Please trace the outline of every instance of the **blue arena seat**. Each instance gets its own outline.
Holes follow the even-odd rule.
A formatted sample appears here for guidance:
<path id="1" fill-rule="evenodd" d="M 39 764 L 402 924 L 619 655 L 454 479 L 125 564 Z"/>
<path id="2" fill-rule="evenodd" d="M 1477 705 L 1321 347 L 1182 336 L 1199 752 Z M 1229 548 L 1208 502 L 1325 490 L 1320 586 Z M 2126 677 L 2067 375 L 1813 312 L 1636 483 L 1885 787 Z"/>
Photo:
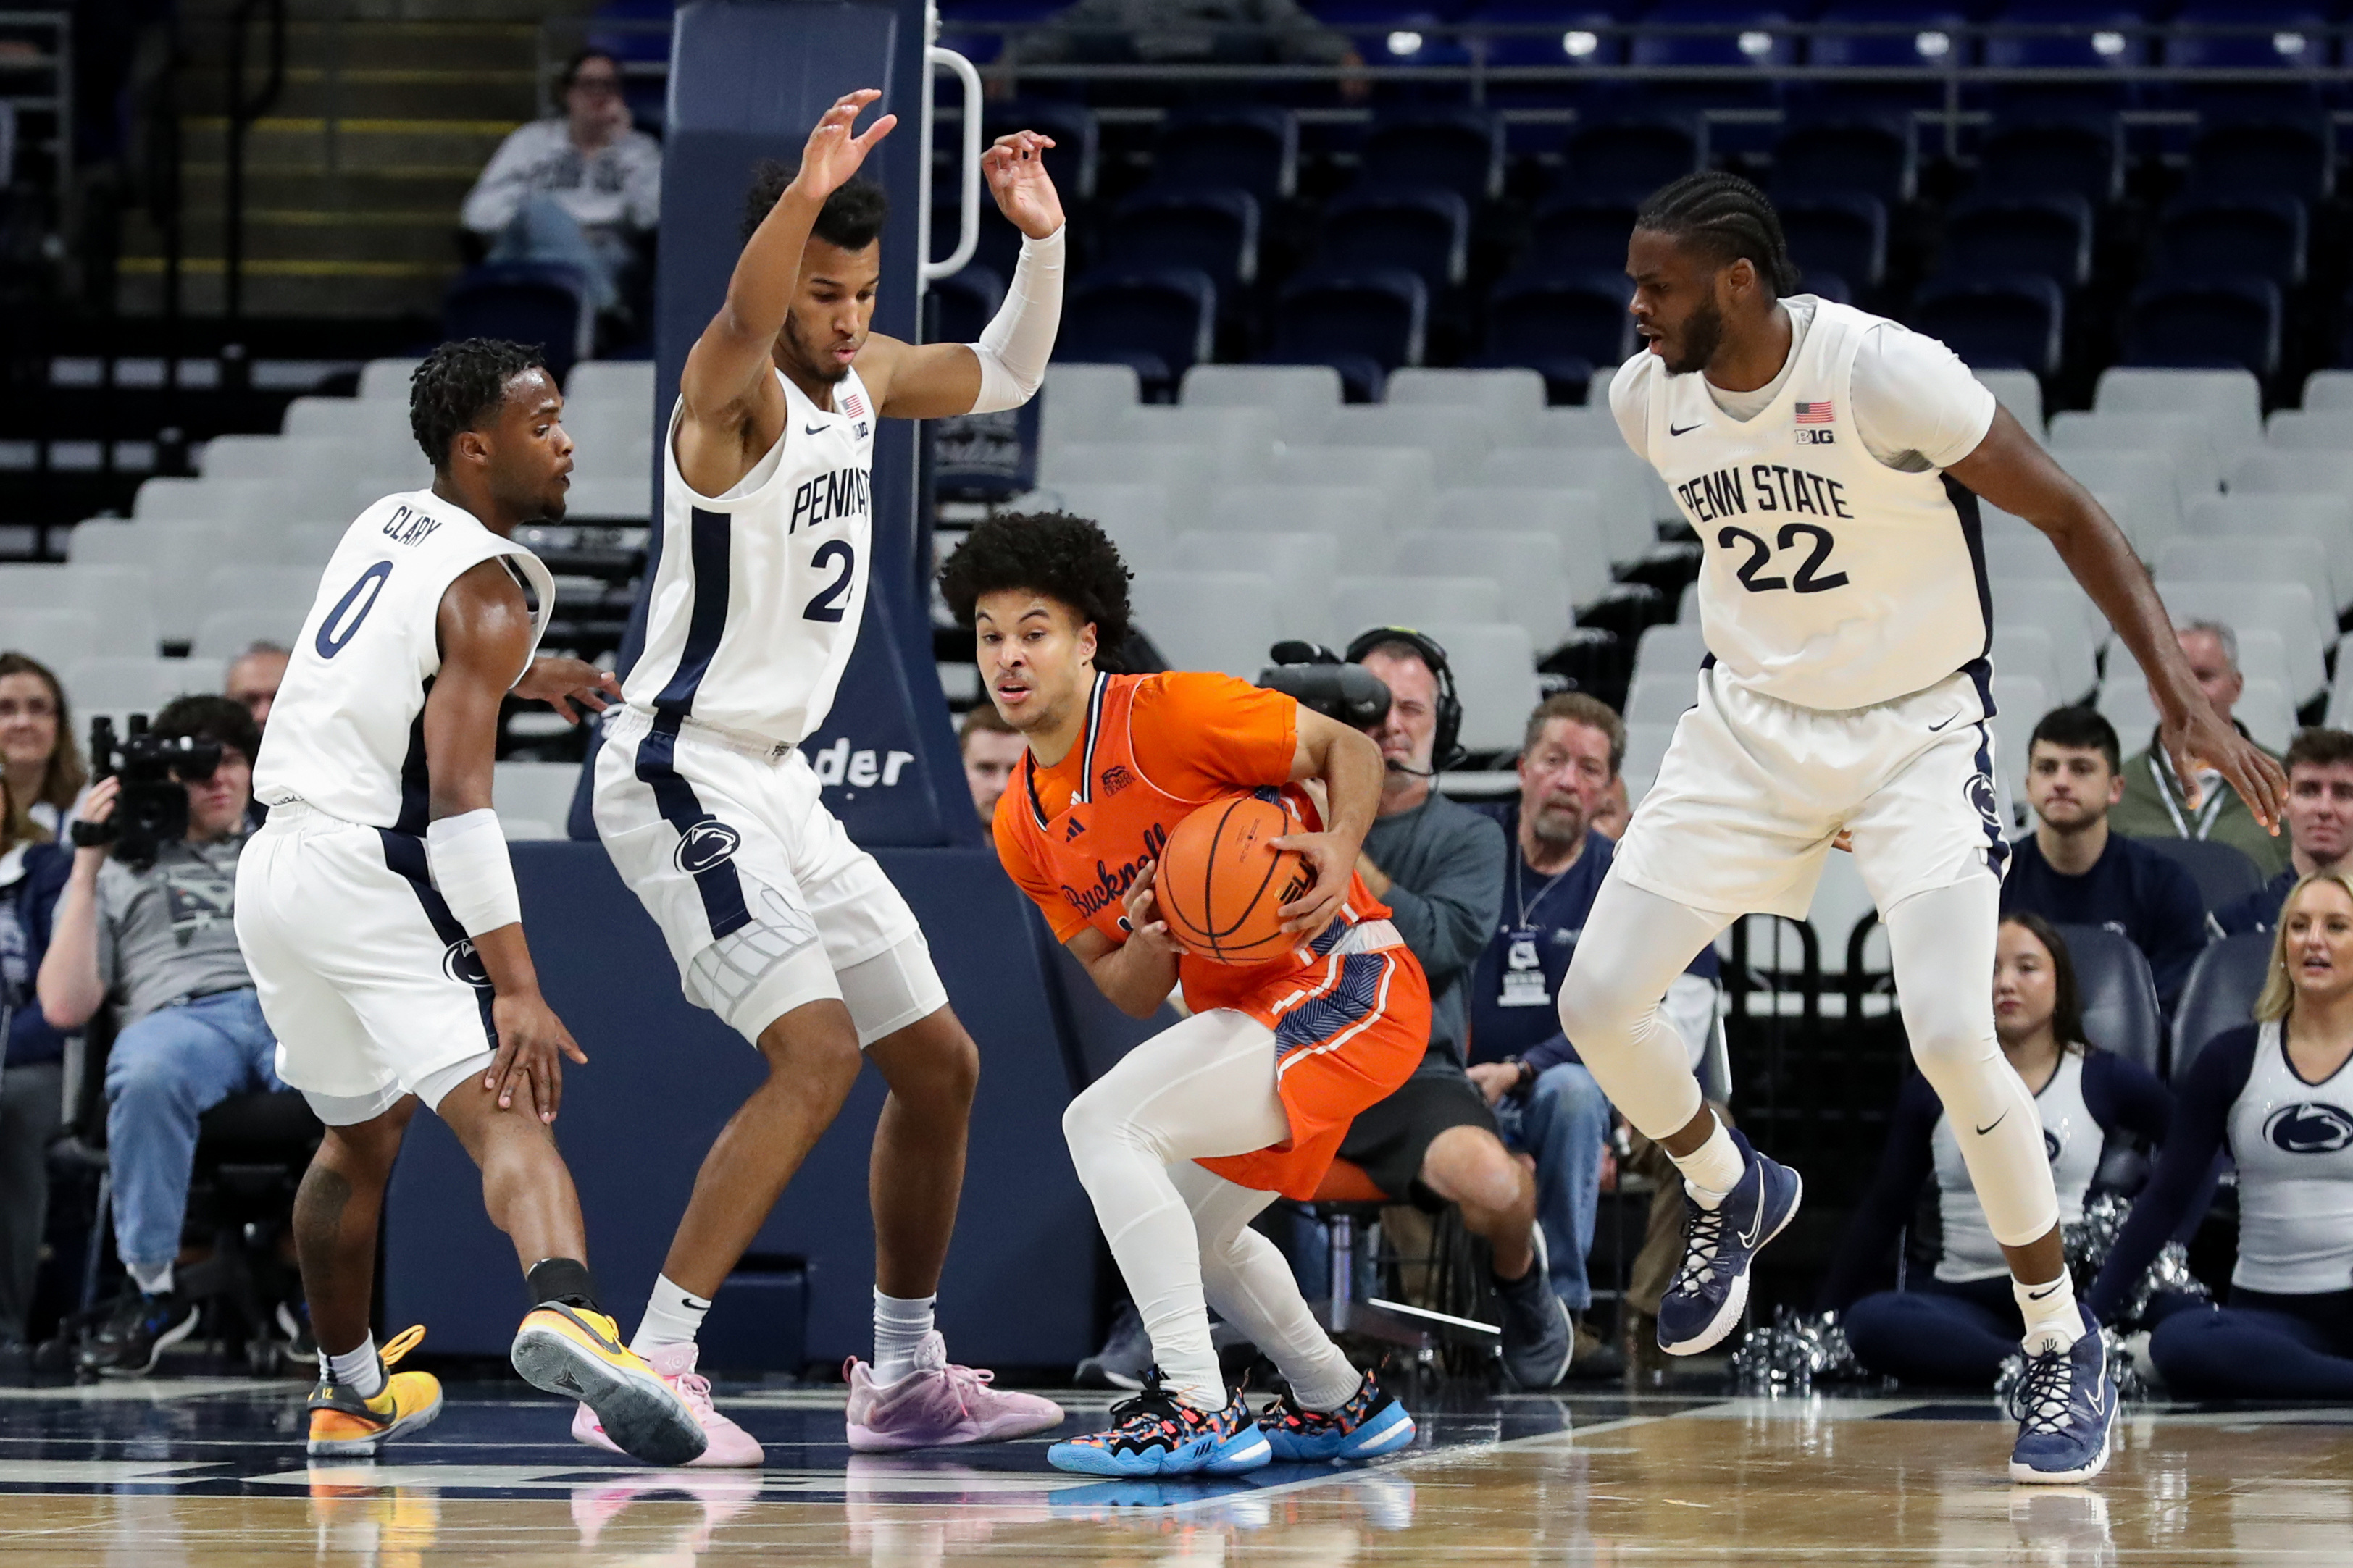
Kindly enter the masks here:
<path id="1" fill-rule="evenodd" d="M 1174 109 L 1163 122 L 1154 146 L 1154 184 L 1165 186 L 1240 187 L 1250 192 L 1263 205 L 1293 196 L 1296 192 L 1299 135 L 1295 115 L 1279 106 L 1245 103 L 1209 103 Z"/>
<path id="2" fill-rule="evenodd" d="M 1361 149 L 1362 185 L 1369 191 L 1434 189 L 1451 190 L 1473 205 L 1502 194 L 1504 140 L 1502 120 L 1490 110 L 1466 106 L 1425 105 L 1385 113 L 1375 122 Z"/>
<path id="3" fill-rule="evenodd" d="M 1992 16 L 1996 29 L 1984 39 L 1982 63 L 1995 68 L 2124 69 L 2153 64 L 2153 45 L 2146 33 L 2138 30 L 2147 21 L 2143 10 L 2111 0 L 2013 0 Z M 2005 23 L 2031 28 L 2072 25 L 2082 31 L 2004 33 L 1998 29 Z"/>
<path id="4" fill-rule="evenodd" d="M 1911 200 L 1916 188 L 1916 162 L 1909 126 L 1875 120 L 1827 120 L 1796 125 L 1778 139 L 1773 150 L 1772 186 L 1777 197 L 1846 194 L 1868 195 L 1893 206 Z"/>
<path id="5" fill-rule="evenodd" d="M 1642 17 L 1643 22 L 1723 29 L 1704 34 L 1650 34 L 1637 36 L 1629 53 L 1632 65 L 1668 67 L 1778 67 L 1797 64 L 1797 40 L 1786 29 L 1790 17 L 1784 9 L 1729 0 L 1662 0 Z"/>
<path id="6" fill-rule="evenodd" d="M 2129 365 L 2190 367 L 2241 366 L 2263 378 L 2277 371 L 2281 354 L 2282 305 L 2278 286 L 2261 279 L 2236 279 L 2197 283 L 2149 283 L 2137 290 L 2126 311 L 2122 334 L 2122 363 Z"/>
<path id="7" fill-rule="evenodd" d="M 1003 277 L 992 268 L 975 263 L 929 286 L 929 296 L 938 301 L 930 341 L 969 343 L 976 341 L 1003 301 L 1007 285 Z"/>
<path id="8" fill-rule="evenodd" d="M 1508 67 L 1597 67 L 1622 63 L 1626 50 L 1622 37 L 1602 30 L 1614 19 L 1607 9 L 1586 5 L 1564 5 L 1558 0 L 1488 0 L 1464 14 L 1465 23 L 1510 26 L 1526 30 L 1486 35 L 1482 40 L 1487 65 Z M 1549 81 L 1533 91 L 1525 87 L 1518 90 L 1532 101 L 1539 92 L 1557 98 L 1561 88 Z"/>
<path id="9" fill-rule="evenodd" d="M 2123 935 L 2094 925 L 2059 924 L 2056 928 L 2067 946 L 2076 973 L 2083 1004 L 2083 1018 L 2087 1043 L 2119 1055 L 2156 1075 L 2164 1071 L 2165 1044 L 2164 1022 L 2147 962 L 2137 947 Z"/>
<path id="10" fill-rule="evenodd" d="M 2059 194 L 2078 195 L 2097 209 L 2117 199 L 2122 195 L 2124 164 L 2122 139 L 2116 122 L 2068 120 L 1998 125 L 1981 143 L 1977 189 L 1989 195 L 2010 197 Z"/>
<path id="11" fill-rule="evenodd" d="M 554 262 L 493 262 L 470 268 L 451 284 L 443 300 L 443 331 L 448 340 L 480 337 L 501 338 L 540 347 L 551 373 L 560 383 L 586 351 L 593 321 L 586 279 L 576 267 Z"/>
<path id="12" fill-rule="evenodd" d="M 1944 230 L 1940 273 L 1958 279 L 2033 274 L 2052 278 L 2066 288 L 2080 288 L 2090 280 L 2093 257 L 2094 214 L 2091 204 L 2076 193 L 2021 196 L 1991 192 L 1957 201 L 1948 212 Z"/>
<path id="13" fill-rule="evenodd" d="M 2264 278 L 2284 289 L 2302 283 L 2306 272 L 2308 222 L 2304 202 L 2288 195 L 2253 193 L 2184 195 L 2168 204 L 2157 227 L 2150 276 L 2170 281 L 2197 282 L 2243 277 Z"/>
<path id="14" fill-rule="evenodd" d="M 1055 355 L 1060 361 L 1127 364 L 1133 366 L 1145 382 L 1155 388 L 1172 385 L 1191 364 L 1212 355 L 1218 290 L 1208 277 L 1194 268 L 1160 268 L 1094 272 L 1071 288 Z"/>
<path id="15" fill-rule="evenodd" d="M 1400 267 L 1420 277 L 1430 295 L 1435 298 L 1463 280 L 1467 266 L 1471 210 L 1462 196 L 1445 189 L 1398 190 L 1362 185 L 1335 200 L 1325 210 L 1320 250 L 1324 264 L 1346 270 Z"/>
<path id="16" fill-rule="evenodd" d="M 2175 1007 L 2168 1076 L 2173 1081 L 2179 1082 L 2205 1045 L 2221 1032 L 2248 1024 L 2270 967 L 2274 939 L 2271 933 L 2251 933 L 2224 938 L 2210 945 L 2196 960 Z"/>
<path id="17" fill-rule="evenodd" d="M 1101 266 L 1124 268 L 1188 268 L 1202 271 L 1223 293 L 1254 282 L 1258 272 L 1261 222 L 1259 202 L 1248 191 L 1237 188 L 1164 187 L 1155 185 L 1131 195 L 1116 206 L 1104 237 Z"/>
<path id="18" fill-rule="evenodd" d="M 1551 402 L 1574 401 L 1577 395 L 1568 393 L 1581 364 L 1588 382 L 1592 364 L 1621 363 L 1631 352 L 1631 322 L 1625 310 L 1630 289 L 1622 274 L 1529 272 L 1504 279 L 1490 293 L 1486 351 L 1478 362 L 1483 365 L 1532 367 L 1546 376 Z"/>
<path id="19" fill-rule="evenodd" d="M 2173 16 L 2174 27 L 2165 38 L 2167 64 L 2195 68 L 2242 69 L 2260 68 L 2307 69 L 2327 64 L 2328 12 L 2318 6 L 2293 2 L 2265 4 L 2263 0 L 2190 0 Z"/>
<path id="20" fill-rule="evenodd" d="M 1634 201 L 1561 195 L 1539 206 L 1531 221 L 1526 263 L 1530 268 L 1563 272 L 1605 271 L 1623 267 L 1637 207 Z"/>
<path id="21" fill-rule="evenodd" d="M 2305 203 L 2322 199 L 2333 190 L 2333 170 L 2322 126 L 2295 118 L 2264 119 L 2233 116 L 2203 129 L 2190 143 L 2186 189 L 2216 196 L 2282 195 Z"/>
<path id="22" fill-rule="evenodd" d="M 1856 194 L 1810 195 L 1777 202 L 1791 257 L 1811 282 L 1817 274 L 1830 274 L 1866 289 L 1876 289 L 1884 280 L 1888 223 L 1885 205 L 1873 195 Z"/>
<path id="23" fill-rule="evenodd" d="M 1926 285 L 1919 292 L 1906 323 L 1943 342 L 1974 367 L 2028 370 L 2043 376 L 2057 373 L 2061 363 L 2065 310 L 2060 287 L 2049 278 L 2015 276 L 1980 280 L 1957 279 Z"/>
<path id="24" fill-rule="evenodd" d="M 1418 274 L 1397 267 L 1358 269 L 1317 269 L 1293 281 L 1281 292 L 1271 346 L 1261 361 L 1275 363 L 1326 363 L 1339 370 L 1354 402 L 1377 400 L 1387 372 L 1421 361 L 1428 318 L 1428 289 Z"/>
<path id="25" fill-rule="evenodd" d="M 1655 190 L 1699 167 L 1699 142 L 1693 126 L 1678 120 L 1656 118 L 1601 121 L 1574 128 L 1563 142 L 1565 167 L 1556 189 L 1559 199 L 1571 202 L 1617 201 L 1637 205 Z"/>
<path id="26" fill-rule="evenodd" d="M 1814 66 L 1888 68 L 1917 68 L 1925 71 L 1940 72 L 1965 62 L 1968 41 L 1961 31 L 1968 19 L 1960 8 L 1938 0 L 1848 0 L 1825 5 L 1816 19 L 1821 23 L 1867 26 L 1892 29 L 1867 33 L 1818 33 L 1810 38 L 1808 63 Z"/>

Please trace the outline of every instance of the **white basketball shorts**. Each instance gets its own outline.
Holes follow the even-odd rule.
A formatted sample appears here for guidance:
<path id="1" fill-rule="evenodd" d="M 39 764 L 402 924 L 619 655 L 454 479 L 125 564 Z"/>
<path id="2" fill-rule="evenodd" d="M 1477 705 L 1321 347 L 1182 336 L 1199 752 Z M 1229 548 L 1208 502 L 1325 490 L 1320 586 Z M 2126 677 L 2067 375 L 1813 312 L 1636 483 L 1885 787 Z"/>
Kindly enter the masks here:
<path id="1" fill-rule="evenodd" d="M 467 934 L 430 885 L 423 839 L 347 822 L 298 802 L 276 807 L 239 857 L 234 924 L 264 1013 L 278 1041 L 275 1068 L 283 1082 L 302 1091 L 329 1125 L 352 1125 L 381 1114 L 408 1092 L 437 1107 L 451 1088 L 487 1068 L 495 1047 L 490 984 Z"/>
<path id="2" fill-rule="evenodd" d="M 688 722 L 674 729 L 633 708 L 619 708 L 607 718 L 596 767 L 593 810 L 599 834 L 619 871 L 663 931 L 690 1002 L 713 1011 L 754 1044 L 771 1022 L 807 1002 L 830 998 L 846 1003 L 864 1047 L 945 1006 L 947 999 L 912 910 L 871 855 L 858 847 L 822 804 L 818 782 L 803 753 Z"/>
<path id="3" fill-rule="evenodd" d="M 1752 912 L 1805 918 L 1834 836 L 1847 830 L 1864 882 L 1882 912 L 1913 894 L 1951 886 L 1975 876 L 2000 877 L 2006 865 L 1988 689 L 1971 669 L 1894 701 L 1846 711 L 1807 709 L 1739 688 L 1712 666 L 1699 673 L 1696 704 L 1681 717 L 1653 786 L 1637 805 L 1609 874 L 1694 909 L 1731 917 Z"/>

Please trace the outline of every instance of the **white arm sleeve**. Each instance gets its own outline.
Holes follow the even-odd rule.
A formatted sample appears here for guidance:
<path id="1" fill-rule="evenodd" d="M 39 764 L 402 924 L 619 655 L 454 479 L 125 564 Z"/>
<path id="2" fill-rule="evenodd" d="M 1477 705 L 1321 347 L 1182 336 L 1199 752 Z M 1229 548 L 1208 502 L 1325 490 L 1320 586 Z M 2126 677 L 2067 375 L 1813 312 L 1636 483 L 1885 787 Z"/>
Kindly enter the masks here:
<path id="1" fill-rule="evenodd" d="M 486 808 L 431 821 L 426 834 L 427 861 L 433 883 L 455 918 L 470 936 L 479 936 L 521 920 L 519 895 L 506 844 L 495 811 Z"/>
<path id="2" fill-rule="evenodd" d="M 1949 468 L 1973 452 L 1989 430 L 1997 406 L 1993 394 L 1971 374 L 1965 363 L 1939 341 L 1891 323 L 1870 331 L 1856 353 L 1851 384 L 1855 427 L 1864 449 L 1883 464 L 1907 471 Z"/>
<path id="3" fill-rule="evenodd" d="M 986 413 L 1018 407 L 1034 395 L 1042 381 L 1058 331 L 1064 282 L 1066 224 L 1043 240 L 1025 237 L 1014 277 L 1000 310 L 972 347 L 981 370 L 981 390 L 970 412 Z"/>

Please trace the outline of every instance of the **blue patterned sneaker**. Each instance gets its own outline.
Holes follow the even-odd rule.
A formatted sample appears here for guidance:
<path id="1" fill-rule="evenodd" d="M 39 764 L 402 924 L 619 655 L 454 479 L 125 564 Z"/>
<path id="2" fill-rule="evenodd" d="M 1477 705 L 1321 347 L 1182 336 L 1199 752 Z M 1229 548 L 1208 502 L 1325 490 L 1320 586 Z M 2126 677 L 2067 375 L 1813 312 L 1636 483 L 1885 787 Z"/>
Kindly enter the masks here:
<path id="1" fill-rule="evenodd" d="M 1053 1444 L 1047 1456 L 1051 1465 L 1065 1471 L 1119 1478 L 1234 1473 L 1261 1467 L 1271 1460 L 1271 1448 L 1239 1393 L 1219 1412 L 1201 1412 L 1183 1404 L 1163 1387 L 1157 1367 L 1146 1373 L 1145 1389 L 1136 1396 L 1112 1405 L 1110 1429 Z"/>
<path id="2" fill-rule="evenodd" d="M 1708 1351 L 1725 1338 L 1741 1317 L 1748 1291 L 1750 1266 L 1757 1252 L 1788 1226 L 1802 1201 L 1802 1182 L 1796 1172 L 1754 1151 L 1741 1132 L 1730 1133 L 1747 1161 L 1742 1176 L 1716 1209 L 1708 1210 L 1686 1194 L 1686 1237 L 1683 1262 L 1662 1300 L 1658 1315 L 1658 1343 L 1668 1354 L 1691 1355 Z"/>
<path id="3" fill-rule="evenodd" d="M 2012 1482 L 2058 1484 L 2084 1481 L 2099 1474 L 2107 1461 L 2118 1398 L 2100 1328 L 2086 1309 L 2084 1312 L 2084 1331 L 2069 1349 L 2028 1350 L 2023 1379 L 2012 1399 L 2013 1411 L 2021 1417 L 2021 1427 L 2009 1468 Z"/>
<path id="4" fill-rule="evenodd" d="M 1261 1412 L 1260 1421 L 1275 1459 L 1284 1462 L 1314 1462 L 1370 1459 L 1402 1449 L 1412 1442 L 1416 1430 L 1414 1421 L 1395 1396 L 1378 1388 L 1375 1373 L 1366 1372 L 1357 1393 L 1344 1405 L 1329 1413 L 1302 1408 L 1288 1391 Z"/>

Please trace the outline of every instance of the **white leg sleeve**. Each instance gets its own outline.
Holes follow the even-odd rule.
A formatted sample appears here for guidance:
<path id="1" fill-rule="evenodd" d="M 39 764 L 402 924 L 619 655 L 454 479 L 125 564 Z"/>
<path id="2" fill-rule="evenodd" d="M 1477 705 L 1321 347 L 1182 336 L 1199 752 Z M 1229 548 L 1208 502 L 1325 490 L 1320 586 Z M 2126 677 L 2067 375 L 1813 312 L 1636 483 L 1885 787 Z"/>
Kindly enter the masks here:
<path id="1" fill-rule="evenodd" d="M 1209 1336 L 1199 1232 L 1169 1168 L 1182 1161 L 1251 1152 L 1287 1139 L 1289 1122 L 1275 1091 L 1276 1043 L 1271 1030 L 1241 1014 L 1221 1009 L 1194 1016 L 1139 1046 L 1071 1103 L 1061 1121 L 1076 1169 L 1150 1339 L 1170 1392 L 1198 1409 L 1222 1409 L 1228 1397 Z"/>
<path id="2" fill-rule="evenodd" d="M 1018 407 L 1028 401 L 1040 385 L 1057 336 L 1063 293 L 1067 224 L 1044 240 L 1024 237 L 1014 276 L 999 310 L 971 348 L 980 363 L 982 386 L 971 412 L 985 413 Z"/>
<path id="3" fill-rule="evenodd" d="M 1694 956 L 1728 923 L 1725 917 L 1688 908 L 1612 876 L 1606 878 L 1587 920 L 1561 989 L 1559 1009 L 1565 1034 L 1608 1097 L 1632 1126 L 1654 1141 L 1662 1141 L 1689 1123 L 1701 1109 L 1702 1098 L 1684 1037 L 1662 1010 L 1662 1000 Z"/>
<path id="4" fill-rule="evenodd" d="M 1994 1029 L 1991 992 L 1999 918 L 1999 884 L 1990 877 L 1975 877 L 1956 885 L 1910 896 L 1895 904 L 1884 916 L 1902 1015 L 1915 1061 L 1944 1103 L 1992 1235 L 2004 1246 L 2022 1246 L 2047 1234 L 2059 1220 L 2055 1191 L 2034 1099 L 2002 1054 Z"/>
<path id="5" fill-rule="evenodd" d="M 1240 1186 L 1189 1162 L 1171 1168 L 1172 1179 L 1190 1208 L 1198 1237 L 1207 1300 L 1272 1359 L 1303 1407 L 1321 1410 L 1336 1409 L 1355 1394 L 1362 1376 L 1312 1314 L 1287 1260 L 1268 1238 L 1250 1224 L 1278 1194 Z"/>

